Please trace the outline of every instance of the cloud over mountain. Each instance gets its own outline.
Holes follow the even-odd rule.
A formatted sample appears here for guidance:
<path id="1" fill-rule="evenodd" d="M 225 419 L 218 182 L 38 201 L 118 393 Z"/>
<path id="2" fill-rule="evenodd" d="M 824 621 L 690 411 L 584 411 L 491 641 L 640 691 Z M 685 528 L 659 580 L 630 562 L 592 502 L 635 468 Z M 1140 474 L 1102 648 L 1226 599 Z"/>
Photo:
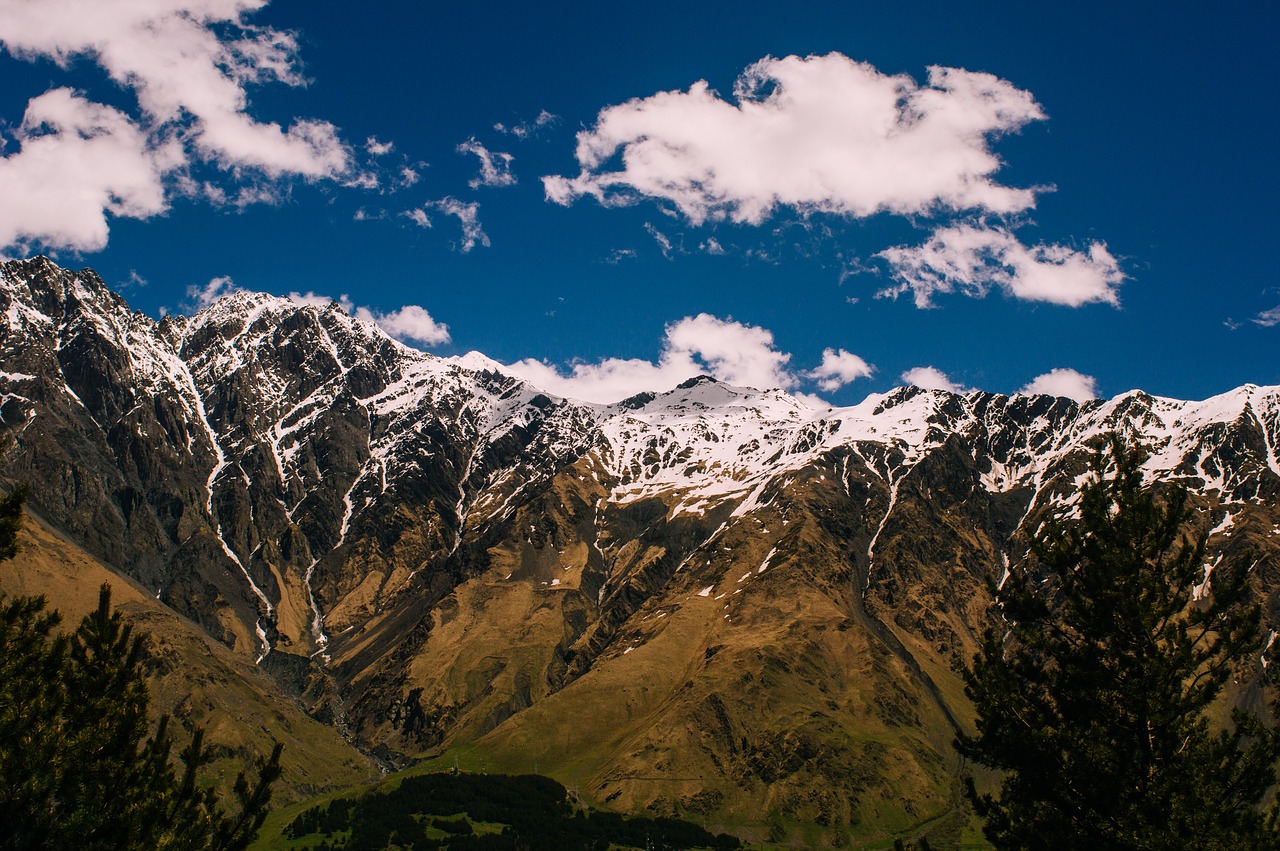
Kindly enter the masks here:
<path id="1" fill-rule="evenodd" d="M 764 58 L 747 69 L 736 82 L 732 100 L 722 97 L 701 80 L 685 91 L 666 91 L 601 110 L 593 128 L 578 133 L 576 156 L 581 171 L 577 177 L 545 176 L 547 198 L 564 205 L 587 195 L 606 205 L 630 204 L 644 197 L 667 202 L 692 223 L 724 219 L 758 225 L 779 207 L 866 217 L 882 211 L 912 215 L 941 209 L 1012 213 L 1034 206 L 1035 190 L 1006 187 L 992 179 L 1002 164 L 989 147 L 990 139 L 1046 117 L 1032 95 L 993 75 L 933 66 L 923 87 L 907 75 L 888 75 L 836 52 L 825 56 Z"/>
<path id="2" fill-rule="evenodd" d="M 352 150 L 328 121 L 298 118 L 287 127 L 249 114 L 248 87 L 272 81 L 300 87 L 305 81 L 297 67 L 297 44 L 293 34 L 249 23 L 248 16 L 266 5 L 267 0 L 177 0 L 165 3 L 104 3 L 97 0 L 7 0 L 0 16 L 0 41 L 6 51 L 22 59 L 48 58 L 66 68 L 75 60 L 89 59 L 137 98 L 136 116 L 57 87 L 29 101 L 25 118 L 14 136 L 21 150 L 0 160 L 0 185 L 9 209 L 0 225 L 0 245 L 30 242 L 79 250 L 100 250 L 107 242 L 107 215 L 142 219 L 165 212 L 173 191 L 225 200 L 228 192 L 216 181 L 239 183 L 300 177 L 309 180 L 341 178 L 352 170 Z M 216 167 L 215 183 L 200 183 L 186 169 L 202 163 Z M 73 213 L 62 221 L 50 221 L 49 205 L 67 205 Z M 274 197 L 250 187 L 249 200 Z"/>
<path id="3" fill-rule="evenodd" d="M 1055 368 L 1049 372 L 1038 376 L 1018 392 L 1029 395 L 1042 394 L 1068 398 L 1079 402 L 1083 402 L 1098 398 L 1096 379 L 1072 369 L 1064 368 Z"/>
<path id="4" fill-rule="evenodd" d="M 986 295 L 994 284 L 1014 298 L 1077 307 L 1089 303 L 1119 304 L 1116 289 L 1126 277 L 1104 243 L 1092 242 L 1084 252 L 1061 245 L 1024 246 L 1007 228 L 961 224 L 936 230 L 922 246 L 898 246 L 879 252 L 877 256 L 887 262 L 898 283 L 881 291 L 880 295 L 895 296 L 911 291 L 917 307 L 932 307 L 935 294 L 956 292 L 980 298 Z"/>
<path id="5" fill-rule="evenodd" d="M 963 393 L 968 392 L 969 388 L 951 380 L 945 373 L 933 366 L 918 366 L 910 369 L 902 373 L 901 380 L 906 384 L 929 390 L 941 390 L 954 393 Z"/>

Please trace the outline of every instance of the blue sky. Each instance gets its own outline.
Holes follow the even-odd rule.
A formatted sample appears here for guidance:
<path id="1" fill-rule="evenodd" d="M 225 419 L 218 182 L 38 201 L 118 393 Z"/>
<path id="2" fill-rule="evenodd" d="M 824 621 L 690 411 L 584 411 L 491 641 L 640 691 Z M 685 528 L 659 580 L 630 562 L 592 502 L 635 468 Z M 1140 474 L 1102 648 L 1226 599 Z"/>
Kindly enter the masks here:
<path id="1" fill-rule="evenodd" d="M 53 254 L 64 266 L 90 266 L 146 313 L 189 311 L 209 294 L 237 288 L 338 298 L 441 356 L 480 350 L 555 392 L 603 401 L 671 385 L 693 370 L 848 405 L 908 380 L 1011 393 L 1028 386 L 1073 395 L 1114 395 L 1133 388 L 1197 399 L 1246 383 L 1280 384 L 1280 285 L 1272 258 L 1278 225 L 1276 6 L 1224 3 L 1194 15 L 1159 4 L 1049 4 L 651 3 L 634 8 L 581 4 L 334 2 L 327 0 L 0 0 L 0 154 L 0 255 Z M 603 159 L 579 159 L 579 134 Z M 734 93 L 750 68 L 756 88 Z"/>

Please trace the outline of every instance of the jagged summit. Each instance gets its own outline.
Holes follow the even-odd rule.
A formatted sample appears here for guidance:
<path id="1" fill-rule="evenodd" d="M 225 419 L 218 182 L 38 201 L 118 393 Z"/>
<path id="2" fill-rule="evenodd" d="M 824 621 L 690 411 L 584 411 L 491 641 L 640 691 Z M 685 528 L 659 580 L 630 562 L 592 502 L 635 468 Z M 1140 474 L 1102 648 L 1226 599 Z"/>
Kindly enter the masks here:
<path id="1" fill-rule="evenodd" d="M 0 464 L 5 479 L 35 483 L 31 506 L 65 534 L 299 693 L 309 709 L 368 747 L 416 758 L 458 743 L 491 749 L 523 772 L 522 754 L 535 753 L 546 770 L 590 768 L 589 793 L 627 808 L 686 813 L 768 812 L 835 825 L 884 817 L 857 796 L 888 788 L 923 814 L 951 807 L 944 767 L 962 690 L 950 672 L 973 651 L 986 619 L 987 587 L 1026 555 L 1026 534 L 1048 516 L 1070 514 L 1095 441 L 1117 430 L 1147 446 L 1150 479 L 1186 485 L 1210 544 L 1207 578 L 1221 558 L 1257 558 L 1257 594 L 1280 612 L 1280 388 L 1249 385 L 1194 403 L 1134 392 L 1081 404 L 1065 398 L 899 388 L 847 407 L 814 410 L 780 389 L 746 389 L 702 376 L 605 406 L 546 393 L 480 353 L 442 359 L 405 346 L 340 307 L 238 292 L 191 316 L 156 321 L 132 310 L 91 272 L 69 272 L 42 258 L 0 265 L 0 434 L 13 442 Z M 537 749 L 575 736 L 580 726 L 600 747 Z M 688 778 L 677 797 L 654 779 L 667 774 Z"/>

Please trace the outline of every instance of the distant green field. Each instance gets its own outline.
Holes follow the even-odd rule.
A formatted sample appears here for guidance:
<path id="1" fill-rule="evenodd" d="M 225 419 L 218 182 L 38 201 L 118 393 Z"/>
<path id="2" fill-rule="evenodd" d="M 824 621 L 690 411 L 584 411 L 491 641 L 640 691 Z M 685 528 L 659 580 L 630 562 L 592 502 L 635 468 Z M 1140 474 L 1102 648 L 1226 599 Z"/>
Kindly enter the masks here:
<path id="1" fill-rule="evenodd" d="M 633 817 L 588 810 L 573 801 L 565 788 L 552 779 L 536 775 L 511 776 L 458 773 L 438 773 L 405 777 L 360 794 L 339 796 L 283 818 L 274 818 L 255 847 L 262 849 L 346 849 L 350 851 L 396 848 L 502 851 L 519 849 L 563 851 L 578 849 L 738 849 L 741 841 L 725 835 L 715 835 L 692 823 L 672 819 Z"/>

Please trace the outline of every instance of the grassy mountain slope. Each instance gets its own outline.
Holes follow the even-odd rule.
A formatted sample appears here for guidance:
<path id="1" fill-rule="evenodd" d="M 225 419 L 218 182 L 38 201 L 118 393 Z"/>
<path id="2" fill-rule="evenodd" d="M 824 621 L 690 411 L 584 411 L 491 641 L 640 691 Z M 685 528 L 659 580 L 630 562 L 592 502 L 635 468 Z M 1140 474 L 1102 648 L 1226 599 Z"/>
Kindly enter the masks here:
<path id="1" fill-rule="evenodd" d="M 96 607 L 98 589 L 103 582 L 111 584 L 113 603 L 132 625 L 149 636 L 146 665 L 153 713 L 170 713 L 176 723 L 172 727 L 181 746 L 195 725 L 206 728 L 205 743 L 217 758 L 207 770 L 225 788 L 251 759 L 268 754 L 275 739 L 283 743 L 283 775 L 275 790 L 275 799 L 282 803 L 297 801 L 329 789 L 349 786 L 376 778 L 375 766 L 332 728 L 310 718 L 248 659 L 227 649 L 190 621 L 177 614 L 28 514 L 20 540 L 22 549 L 14 560 L 0 563 L 0 590 L 9 595 L 45 595 L 49 606 L 63 614 L 63 629 L 73 629 L 82 617 Z"/>

